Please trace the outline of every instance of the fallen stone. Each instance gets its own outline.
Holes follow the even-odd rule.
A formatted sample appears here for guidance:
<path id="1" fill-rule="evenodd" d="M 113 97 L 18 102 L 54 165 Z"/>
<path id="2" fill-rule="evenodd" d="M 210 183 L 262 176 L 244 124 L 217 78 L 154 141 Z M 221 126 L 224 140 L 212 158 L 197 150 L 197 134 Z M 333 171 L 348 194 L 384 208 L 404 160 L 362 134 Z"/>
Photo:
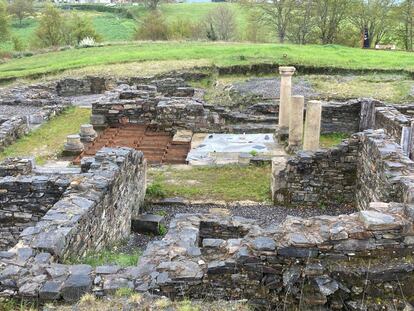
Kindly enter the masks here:
<path id="1" fill-rule="evenodd" d="M 146 234 L 150 233 L 153 234 L 159 235 L 160 233 L 160 226 L 164 220 L 164 216 L 149 214 L 139 215 L 137 219 L 132 219 L 131 228 L 132 231 L 134 232 Z"/>

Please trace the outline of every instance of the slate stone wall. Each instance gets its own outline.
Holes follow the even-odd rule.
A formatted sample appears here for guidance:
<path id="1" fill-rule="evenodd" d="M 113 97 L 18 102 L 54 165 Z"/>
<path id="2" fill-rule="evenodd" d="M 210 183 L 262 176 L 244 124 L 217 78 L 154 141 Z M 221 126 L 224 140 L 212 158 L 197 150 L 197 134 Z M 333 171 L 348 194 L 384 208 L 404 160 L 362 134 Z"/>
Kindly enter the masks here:
<path id="1" fill-rule="evenodd" d="M 313 152 L 300 151 L 294 156 L 287 159 L 283 158 L 274 158 L 272 165 L 272 196 L 273 200 L 276 205 L 312 206 L 316 208 L 322 208 L 330 205 L 353 204 L 355 196 L 357 172 L 357 163 L 359 155 L 359 148 L 360 142 L 359 136 L 354 135 L 348 140 L 344 141 L 337 146 L 329 149 L 323 149 Z"/>
<path id="2" fill-rule="evenodd" d="M 116 149 L 104 148 L 98 152 L 94 158 L 84 158 L 82 165 L 83 174 L 72 176 L 70 185 L 60 199 L 47 212 L 41 220 L 32 227 L 26 228 L 21 235 L 20 243 L 38 252 L 44 251 L 49 253 L 55 258 L 62 260 L 66 258 L 83 256 L 89 251 L 99 250 L 129 236 L 132 216 L 137 214 L 142 206 L 146 187 L 146 163 L 142 153 L 129 148 L 122 148 Z"/>
<path id="3" fill-rule="evenodd" d="M 29 126 L 28 122 L 27 117 L 14 117 L 4 121 L 0 125 L 0 152 L 4 151 L 5 148 L 14 142 L 19 138 L 25 136 L 29 131 Z"/>
<path id="4" fill-rule="evenodd" d="M 361 146 L 358 158 L 358 165 L 356 183 L 357 183 L 356 192 L 356 201 L 357 205 L 360 209 L 364 209 L 368 208 L 370 202 L 402 202 L 411 203 L 414 193 L 411 182 L 408 176 L 414 174 L 414 162 L 404 155 L 401 146 L 386 134 L 386 131 L 378 130 L 369 134 L 360 136 L 361 140 Z"/>
<path id="5" fill-rule="evenodd" d="M 411 118 L 405 115 L 393 107 L 380 107 L 376 108 L 375 115 L 375 129 L 384 129 L 385 133 L 396 140 L 397 144 L 401 144 L 404 130 L 404 128 L 411 128 Z"/>
<path id="6" fill-rule="evenodd" d="M 65 190 L 69 185 L 69 179 L 53 176 L 40 176 L 30 175 L 32 166 L 30 161 L 25 161 L 21 159 L 15 159 L 12 161 L 5 161 L 0 166 L 0 250 L 5 250 L 11 247 L 17 243 L 20 233 L 26 228 L 32 226 L 38 222 L 53 205 L 58 201 Z"/>
<path id="7" fill-rule="evenodd" d="M 275 204 L 282 205 L 311 206 L 318 207 L 334 204 L 352 204 L 363 210 L 373 201 L 388 202 L 401 202 L 410 203 L 414 195 L 408 176 L 414 172 L 414 163 L 404 155 L 401 147 L 382 130 L 368 130 L 362 133 L 355 134 L 348 140 L 333 148 L 309 152 L 300 151 L 294 156 L 286 160 L 277 158 L 272 161 L 272 196 Z"/>

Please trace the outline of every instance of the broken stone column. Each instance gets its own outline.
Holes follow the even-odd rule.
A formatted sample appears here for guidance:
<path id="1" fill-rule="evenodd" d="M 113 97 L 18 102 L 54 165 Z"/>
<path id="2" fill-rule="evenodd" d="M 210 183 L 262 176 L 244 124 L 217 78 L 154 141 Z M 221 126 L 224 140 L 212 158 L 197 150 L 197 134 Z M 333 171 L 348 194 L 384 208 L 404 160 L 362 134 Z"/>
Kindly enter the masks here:
<path id="1" fill-rule="evenodd" d="M 290 106 L 289 127 L 288 151 L 294 152 L 300 149 L 302 144 L 303 128 L 304 103 L 304 96 L 291 96 Z"/>
<path id="2" fill-rule="evenodd" d="M 97 134 L 92 125 L 90 124 L 83 124 L 85 125 L 81 125 L 80 134 L 80 138 L 81 142 L 85 143 L 89 143 L 94 141 L 97 136 Z"/>
<path id="3" fill-rule="evenodd" d="M 319 149 L 320 137 L 321 121 L 322 105 L 321 101 L 315 101 L 310 101 L 307 103 L 306 112 L 305 126 L 304 137 L 303 149 L 309 151 L 314 151 Z"/>
<path id="4" fill-rule="evenodd" d="M 76 134 L 74 135 L 68 135 L 66 144 L 64 145 L 64 149 L 63 154 L 67 156 L 73 156 L 78 155 L 83 152 L 84 148 L 84 146 L 82 142 L 81 143 L 80 135 Z"/>
<path id="5" fill-rule="evenodd" d="M 295 67 L 279 67 L 279 72 L 281 76 L 280 93 L 279 113 L 278 128 L 277 137 L 279 141 L 286 141 L 289 129 L 290 99 L 291 101 L 292 90 L 291 92 L 292 84 L 291 79 L 296 70 Z"/>

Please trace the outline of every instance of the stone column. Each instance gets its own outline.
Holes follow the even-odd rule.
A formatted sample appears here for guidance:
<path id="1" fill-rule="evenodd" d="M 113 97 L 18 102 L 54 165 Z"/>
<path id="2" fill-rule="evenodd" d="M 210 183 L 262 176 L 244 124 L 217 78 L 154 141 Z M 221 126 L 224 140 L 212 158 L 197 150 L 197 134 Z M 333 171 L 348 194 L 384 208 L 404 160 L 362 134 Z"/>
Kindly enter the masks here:
<path id="1" fill-rule="evenodd" d="M 66 144 L 64 145 L 64 149 L 63 154 L 66 156 L 73 156 L 78 155 L 82 153 L 84 149 L 84 146 L 82 142 L 81 143 L 80 135 L 76 134 L 74 135 L 68 135 Z"/>
<path id="2" fill-rule="evenodd" d="M 94 141 L 97 136 L 97 134 L 92 125 L 90 124 L 83 124 L 82 126 L 81 124 L 80 135 L 81 142 L 85 143 L 89 143 Z"/>
<path id="3" fill-rule="evenodd" d="M 279 116 L 278 114 L 278 137 L 279 141 L 283 141 L 287 139 L 287 135 L 289 130 L 289 117 L 290 103 L 292 92 L 291 90 L 292 86 L 292 77 L 295 72 L 295 67 L 279 67 L 279 72 L 281 76 L 280 91 Z"/>
<path id="4" fill-rule="evenodd" d="M 300 149 L 302 144 L 303 130 L 304 103 L 304 96 L 291 96 L 290 106 L 289 129 L 288 150 L 292 152 L 296 151 Z"/>
<path id="5" fill-rule="evenodd" d="M 304 140 L 303 149 L 309 151 L 314 151 L 319 149 L 321 123 L 322 104 L 321 101 L 308 101 L 306 109 L 306 116 L 305 125 Z"/>

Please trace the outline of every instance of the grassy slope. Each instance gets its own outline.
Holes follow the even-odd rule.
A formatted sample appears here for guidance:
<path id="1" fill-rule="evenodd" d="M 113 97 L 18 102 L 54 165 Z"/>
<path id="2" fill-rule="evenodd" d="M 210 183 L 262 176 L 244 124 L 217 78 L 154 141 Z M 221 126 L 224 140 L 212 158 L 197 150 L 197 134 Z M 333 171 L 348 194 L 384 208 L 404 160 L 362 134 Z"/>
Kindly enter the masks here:
<path id="1" fill-rule="evenodd" d="M 0 79 L 29 77 L 29 76 L 55 73 L 63 70 L 100 65 L 141 61 L 178 60 L 207 60 L 212 64 L 221 66 L 225 65 L 244 64 L 263 62 L 271 62 L 280 64 L 303 65 L 315 67 L 323 67 L 357 69 L 414 70 L 414 58 L 413 53 L 365 50 L 336 46 L 325 46 L 313 45 L 303 46 L 295 45 L 232 43 L 173 42 L 144 42 L 124 45 L 117 45 L 94 48 L 69 50 L 38 55 L 31 57 L 13 60 L 0 65 Z"/>
<path id="2" fill-rule="evenodd" d="M 231 7 L 235 13 L 237 23 L 238 37 L 242 38 L 245 32 L 246 22 L 246 11 L 238 5 L 233 3 L 227 3 L 223 4 L 215 3 L 197 3 L 191 4 L 183 3 L 181 4 L 165 4 L 161 5 L 161 10 L 169 22 L 179 19 L 189 20 L 193 22 L 200 22 L 208 12 L 220 5 L 225 5 Z M 78 11 L 79 14 L 89 16 L 92 20 L 96 30 L 102 37 L 103 41 L 108 42 L 125 41 L 132 40 L 136 26 L 135 20 L 122 17 L 117 14 L 92 11 Z M 33 35 L 38 24 L 36 18 L 25 18 L 21 26 L 17 20 L 13 20 L 12 27 L 12 34 L 21 39 L 29 50 Z M 148 10 L 142 7 L 133 7 L 132 10 L 138 19 L 145 15 Z M 11 41 L 6 42 L 0 42 L 0 51 L 12 51 L 13 47 Z"/>

